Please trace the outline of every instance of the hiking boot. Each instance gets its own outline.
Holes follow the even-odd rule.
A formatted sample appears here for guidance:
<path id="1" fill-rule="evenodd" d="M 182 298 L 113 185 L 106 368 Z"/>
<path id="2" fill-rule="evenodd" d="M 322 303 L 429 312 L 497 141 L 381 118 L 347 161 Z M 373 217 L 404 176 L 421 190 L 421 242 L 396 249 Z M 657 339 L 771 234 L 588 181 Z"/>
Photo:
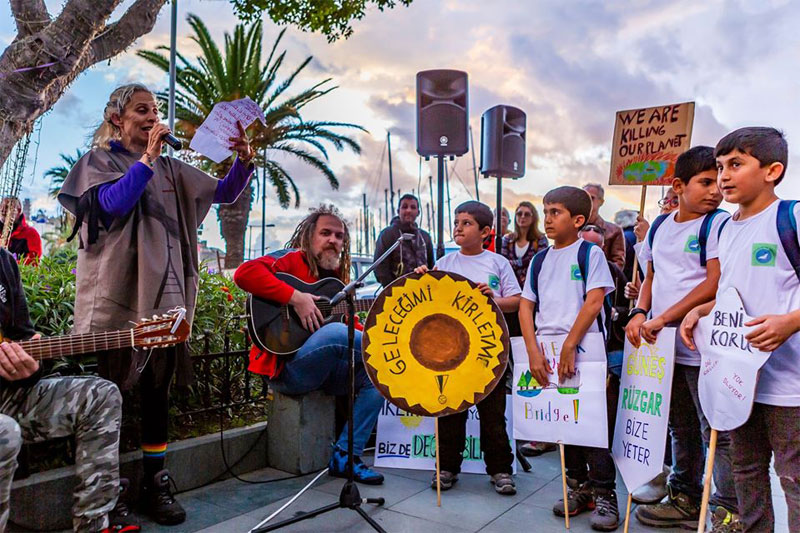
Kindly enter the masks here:
<path id="1" fill-rule="evenodd" d="M 137 519 L 130 510 L 129 503 L 129 480 L 126 478 L 120 478 L 119 483 L 119 495 L 115 506 L 109 513 L 109 526 L 105 531 L 116 533 L 127 533 L 140 531 L 141 527 Z"/>
<path id="2" fill-rule="evenodd" d="M 383 483 L 384 477 L 380 472 L 373 470 L 363 463 L 359 456 L 353 458 L 353 469 L 354 481 L 364 484 L 371 485 L 379 485 Z M 348 467 L 349 463 L 347 453 L 336 445 L 328 465 L 329 474 L 335 477 L 348 478 Z"/>
<path id="3" fill-rule="evenodd" d="M 617 497 L 615 490 L 610 489 L 596 488 L 594 494 L 595 508 L 592 512 L 590 518 L 590 524 L 592 529 L 600 531 L 613 531 L 617 529 L 619 525 L 619 513 Z"/>
<path id="4" fill-rule="evenodd" d="M 738 515 L 729 511 L 722 506 L 718 506 L 711 515 L 712 529 L 712 533 L 740 533 L 744 531 L 743 526 Z"/>
<path id="5" fill-rule="evenodd" d="M 520 446 L 520 451 L 524 456 L 531 457 L 535 457 L 548 452 L 554 451 L 557 449 L 557 445 L 552 443 L 538 442 L 533 441 L 528 443 L 527 443 Z"/>
<path id="6" fill-rule="evenodd" d="M 497 493 L 504 495 L 512 495 L 516 494 L 515 482 L 514 481 L 511 474 L 505 473 L 498 473 L 491 476 L 490 481 L 494 486 Z"/>
<path id="7" fill-rule="evenodd" d="M 186 515 L 185 511 L 182 507 L 175 499 L 171 491 L 170 483 L 174 483 L 170 475 L 168 470 L 161 470 L 153 476 L 151 480 L 145 479 L 142 488 L 140 502 L 140 509 L 147 514 L 152 520 L 161 525 L 176 525 L 185 521 Z"/>
<path id="8" fill-rule="evenodd" d="M 675 492 L 669 485 L 667 498 L 662 503 L 638 506 L 635 513 L 636 518 L 643 524 L 653 527 L 681 527 L 687 529 L 697 529 L 700 511 L 699 504 L 684 493 Z"/>
<path id="9" fill-rule="evenodd" d="M 568 482 L 567 507 L 569 511 L 569 516 L 574 516 L 588 510 L 593 510 L 595 507 L 593 492 L 587 481 L 582 484 L 572 483 Z M 564 498 L 557 501 L 553 507 L 553 513 L 557 516 L 563 517 L 565 514 Z"/>
<path id="10" fill-rule="evenodd" d="M 458 480 L 458 475 L 448 471 L 441 470 L 439 475 L 440 483 L 440 487 L 442 491 L 449 490 Z M 434 471 L 431 482 L 431 488 L 435 490 L 437 488 L 436 479 L 436 475 Z"/>
<path id="11" fill-rule="evenodd" d="M 649 504 L 661 502 L 667 494 L 667 479 L 670 473 L 670 467 L 665 465 L 662 471 L 651 481 L 637 489 L 631 494 L 633 502 L 641 504 Z"/>

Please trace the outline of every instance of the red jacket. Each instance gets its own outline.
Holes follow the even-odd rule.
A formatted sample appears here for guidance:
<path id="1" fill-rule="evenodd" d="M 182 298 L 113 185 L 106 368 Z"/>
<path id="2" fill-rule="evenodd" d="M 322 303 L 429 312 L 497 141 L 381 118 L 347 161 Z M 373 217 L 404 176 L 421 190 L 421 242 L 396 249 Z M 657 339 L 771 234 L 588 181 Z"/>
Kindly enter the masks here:
<path id="1" fill-rule="evenodd" d="M 9 249 L 16 257 L 18 262 L 26 264 L 37 265 L 42 253 L 42 245 L 40 236 L 37 230 L 27 224 L 24 214 L 20 214 L 18 219 L 10 236 Z"/>
<path id="2" fill-rule="evenodd" d="M 267 255 L 244 263 L 238 267 L 234 274 L 234 281 L 240 288 L 249 293 L 284 305 L 288 303 L 295 289 L 275 277 L 275 273 L 281 272 L 290 274 L 307 283 L 314 283 L 320 278 L 312 276 L 306 259 L 305 252 L 297 250 L 289 252 L 278 258 Z M 248 369 L 255 373 L 264 375 L 270 378 L 276 378 L 283 369 L 284 363 L 283 358 L 269 352 L 263 352 L 254 345 L 250 353 L 250 363 Z M 362 329 L 361 325 L 356 321 L 356 328 Z"/>

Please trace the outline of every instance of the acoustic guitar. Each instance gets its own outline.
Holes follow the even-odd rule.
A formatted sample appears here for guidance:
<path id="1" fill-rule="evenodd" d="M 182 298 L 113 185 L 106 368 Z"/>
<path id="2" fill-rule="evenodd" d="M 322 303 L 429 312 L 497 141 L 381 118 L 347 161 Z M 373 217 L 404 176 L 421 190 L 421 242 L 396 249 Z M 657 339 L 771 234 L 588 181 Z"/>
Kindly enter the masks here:
<path id="1" fill-rule="evenodd" d="M 158 348 L 178 344 L 187 340 L 191 328 L 185 318 L 186 311 L 181 307 L 162 315 L 140 321 L 131 329 L 105 332 L 95 332 L 22 341 L 16 341 L 30 356 L 39 361 L 54 358 L 99 351 L 133 347 Z"/>
<path id="2" fill-rule="evenodd" d="M 289 355 L 298 350 L 313 333 L 305 329 L 291 305 L 281 305 L 276 302 L 255 296 L 251 294 L 247 300 L 248 330 L 252 341 L 259 349 L 278 355 Z M 324 324 L 343 320 L 347 303 L 343 301 L 334 306 L 330 306 L 330 299 L 344 288 L 344 284 L 336 278 L 324 278 L 312 284 L 306 283 L 296 277 L 286 273 L 276 273 L 275 277 L 297 290 L 322 297 L 316 303 L 324 318 Z M 368 311 L 375 299 L 364 299 L 355 301 L 356 312 Z"/>

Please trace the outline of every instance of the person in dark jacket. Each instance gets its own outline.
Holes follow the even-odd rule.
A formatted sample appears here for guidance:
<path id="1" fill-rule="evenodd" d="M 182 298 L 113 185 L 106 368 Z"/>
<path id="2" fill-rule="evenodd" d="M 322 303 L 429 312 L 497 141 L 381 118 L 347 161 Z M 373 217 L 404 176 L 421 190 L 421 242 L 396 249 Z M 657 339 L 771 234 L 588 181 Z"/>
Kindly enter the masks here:
<path id="1" fill-rule="evenodd" d="M 390 257 L 376 268 L 374 272 L 379 283 L 385 287 L 398 278 L 413 271 L 416 267 L 425 265 L 432 270 L 435 260 L 431 238 L 428 233 L 417 226 L 416 220 L 420 213 L 418 198 L 411 194 L 403 194 L 398 203 L 398 215 L 391 220 L 390 225 L 382 230 L 377 240 L 375 247 L 374 259 L 376 260 L 401 237 L 403 233 L 414 234 L 414 239 L 410 241 L 403 241 L 400 247 L 394 251 Z"/>
<path id="2" fill-rule="evenodd" d="M 35 338 L 16 262 L 8 251 L 0 248 L 0 326 L 4 340 L 0 346 L 0 531 L 5 531 L 10 512 L 10 489 L 22 442 L 37 442 L 53 438 L 74 435 L 76 451 L 76 471 L 79 482 L 75 488 L 72 512 L 74 531 L 139 531 L 139 524 L 124 505 L 115 507 L 120 490 L 118 455 L 122 399 L 116 385 L 104 379 L 88 376 L 50 377 L 42 378 L 39 362 L 14 341 Z"/>

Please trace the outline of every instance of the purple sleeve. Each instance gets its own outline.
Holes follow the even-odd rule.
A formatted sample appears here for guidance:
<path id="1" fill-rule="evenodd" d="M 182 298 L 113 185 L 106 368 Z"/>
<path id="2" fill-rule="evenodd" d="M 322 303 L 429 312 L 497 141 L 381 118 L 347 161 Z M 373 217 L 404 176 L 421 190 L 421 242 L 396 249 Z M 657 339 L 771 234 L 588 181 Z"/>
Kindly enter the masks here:
<path id="1" fill-rule="evenodd" d="M 237 157 L 228 173 L 223 180 L 219 181 L 216 188 L 213 202 L 225 204 L 233 203 L 245 188 L 254 169 L 253 165 L 249 165 L 245 166 Z"/>
<path id="2" fill-rule="evenodd" d="M 153 174 L 153 170 L 141 162 L 137 162 L 129 168 L 124 176 L 115 182 L 100 185 L 98 189 L 98 199 L 102 210 L 101 217 L 106 226 L 110 225 L 114 218 L 120 218 L 126 216 L 132 209 L 141 196 Z"/>

